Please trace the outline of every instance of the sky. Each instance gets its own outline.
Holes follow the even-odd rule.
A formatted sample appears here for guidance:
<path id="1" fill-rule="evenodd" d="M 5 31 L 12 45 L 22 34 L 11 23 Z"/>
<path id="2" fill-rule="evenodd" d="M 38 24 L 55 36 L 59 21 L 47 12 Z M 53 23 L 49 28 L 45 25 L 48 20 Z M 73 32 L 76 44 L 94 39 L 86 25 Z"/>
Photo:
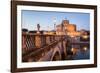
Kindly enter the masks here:
<path id="1" fill-rule="evenodd" d="M 66 19 L 69 20 L 70 25 L 71 24 L 75 24 L 77 26 L 77 30 L 85 29 L 86 30 L 90 30 L 90 14 L 89 13 L 85 13 L 71 12 L 61 12 L 47 11 L 41 11 L 27 10 L 22 10 L 21 15 L 22 23 L 21 21 L 22 25 L 22 28 L 25 28 L 29 30 L 37 30 L 37 24 L 40 24 L 41 28 L 40 26 L 40 30 L 54 30 L 54 23 L 56 23 L 56 25 L 61 24 L 62 20 Z"/>

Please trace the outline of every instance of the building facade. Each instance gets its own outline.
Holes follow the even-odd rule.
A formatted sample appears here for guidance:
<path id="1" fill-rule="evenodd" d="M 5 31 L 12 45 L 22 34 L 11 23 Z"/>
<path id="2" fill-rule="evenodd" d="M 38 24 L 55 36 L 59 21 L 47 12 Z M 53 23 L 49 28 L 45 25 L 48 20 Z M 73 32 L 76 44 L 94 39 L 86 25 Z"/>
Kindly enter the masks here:
<path id="1" fill-rule="evenodd" d="M 76 30 L 78 29 L 77 28 L 75 24 L 71 24 L 70 25 L 69 20 L 63 20 L 62 23 L 56 26 L 56 34 L 59 35 L 68 35 L 72 37 L 76 36 L 80 36 L 80 32 Z"/>

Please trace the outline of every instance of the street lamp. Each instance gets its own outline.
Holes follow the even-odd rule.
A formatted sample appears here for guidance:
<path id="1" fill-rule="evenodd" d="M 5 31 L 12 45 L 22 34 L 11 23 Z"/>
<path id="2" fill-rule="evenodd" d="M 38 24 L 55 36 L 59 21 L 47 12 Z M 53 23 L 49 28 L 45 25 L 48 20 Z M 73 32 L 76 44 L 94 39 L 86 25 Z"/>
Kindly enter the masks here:
<path id="1" fill-rule="evenodd" d="M 56 32 L 56 17 L 53 18 L 54 25 L 54 29 Z"/>

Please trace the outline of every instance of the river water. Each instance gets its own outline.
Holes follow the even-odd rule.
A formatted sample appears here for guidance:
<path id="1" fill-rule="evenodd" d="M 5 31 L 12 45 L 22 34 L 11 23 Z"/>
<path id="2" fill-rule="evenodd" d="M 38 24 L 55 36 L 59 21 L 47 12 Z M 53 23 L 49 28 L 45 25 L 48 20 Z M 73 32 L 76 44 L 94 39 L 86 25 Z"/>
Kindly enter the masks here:
<path id="1" fill-rule="evenodd" d="M 73 44 L 69 46 L 67 46 L 67 54 L 68 54 L 66 58 L 68 60 L 79 60 L 86 59 L 90 59 L 90 51 L 89 44 Z"/>

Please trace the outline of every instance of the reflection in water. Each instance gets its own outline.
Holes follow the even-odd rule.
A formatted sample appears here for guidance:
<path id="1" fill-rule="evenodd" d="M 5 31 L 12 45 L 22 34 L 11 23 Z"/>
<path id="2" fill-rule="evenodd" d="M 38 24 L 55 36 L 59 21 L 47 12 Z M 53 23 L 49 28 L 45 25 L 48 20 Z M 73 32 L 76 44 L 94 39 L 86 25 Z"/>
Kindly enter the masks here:
<path id="1" fill-rule="evenodd" d="M 80 44 L 75 44 L 67 46 L 67 53 L 68 55 L 66 59 L 69 60 L 75 60 L 88 59 L 90 58 L 90 51 L 89 44 L 84 44 L 86 45 Z"/>

